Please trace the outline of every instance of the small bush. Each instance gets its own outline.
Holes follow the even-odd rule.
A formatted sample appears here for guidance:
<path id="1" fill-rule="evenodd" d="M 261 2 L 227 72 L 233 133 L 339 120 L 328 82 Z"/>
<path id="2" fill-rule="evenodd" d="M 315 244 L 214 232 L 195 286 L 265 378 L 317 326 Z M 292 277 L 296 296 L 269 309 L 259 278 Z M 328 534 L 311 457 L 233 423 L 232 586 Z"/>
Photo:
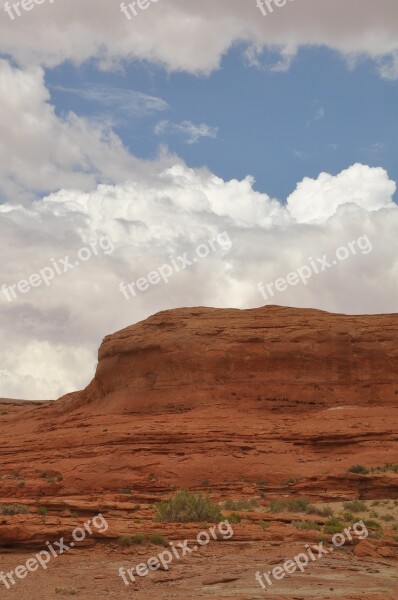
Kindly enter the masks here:
<path id="1" fill-rule="evenodd" d="M 48 513 L 48 508 L 44 506 L 40 506 L 38 509 L 38 514 L 43 517 L 45 517 Z"/>
<path id="2" fill-rule="evenodd" d="M 239 514 L 235 512 L 232 513 L 231 512 L 227 518 L 228 520 L 231 524 L 237 524 L 241 523 L 241 518 Z"/>
<path id="3" fill-rule="evenodd" d="M 262 529 L 266 529 L 270 527 L 270 523 L 264 520 L 260 520 L 262 521 L 259 521 L 259 523 Z"/>
<path id="4" fill-rule="evenodd" d="M 57 482 L 59 482 L 63 481 L 63 476 L 60 472 L 57 476 Z"/>
<path id="5" fill-rule="evenodd" d="M 132 493 L 132 489 L 130 488 L 126 488 L 128 489 L 123 489 L 119 490 L 119 493 L 129 495 Z"/>
<path id="6" fill-rule="evenodd" d="M 235 500 L 227 499 L 224 503 L 223 507 L 227 510 L 238 510 L 242 511 L 245 510 L 249 511 L 258 506 L 258 502 L 256 498 L 250 499 L 241 499 Z"/>
<path id="7" fill-rule="evenodd" d="M 198 493 L 192 493 L 187 491 L 181 490 L 171 499 L 167 501 L 158 503 L 156 507 L 157 513 L 157 520 L 163 522 L 200 522 L 205 521 L 214 522 L 218 522 L 222 520 L 222 514 L 219 507 L 211 502 L 208 496 Z"/>
<path id="8" fill-rule="evenodd" d="M 290 485 L 295 484 L 298 480 L 298 479 L 294 477 L 290 477 L 284 482 L 282 483 L 285 485 Z"/>
<path id="9" fill-rule="evenodd" d="M 206 486 L 208 486 L 210 482 L 209 481 L 208 479 L 204 479 L 201 481 L 201 485 Z"/>
<path id="10" fill-rule="evenodd" d="M 343 504 L 344 508 L 351 511 L 356 512 L 367 510 L 367 506 L 365 502 L 358 500 L 353 500 L 355 501 L 346 502 Z"/>
<path id="11" fill-rule="evenodd" d="M 5 505 L 1 507 L 0 508 L 0 514 L 5 515 L 10 515 L 27 514 L 29 511 L 28 507 L 24 506 L 20 504 L 14 504 L 10 505 Z"/>
<path id="12" fill-rule="evenodd" d="M 292 525 L 298 529 L 303 530 L 318 530 L 320 529 L 319 525 L 313 522 L 309 521 L 292 521 L 291 524 Z"/>
<path id="13" fill-rule="evenodd" d="M 67 595 L 72 596 L 77 595 L 77 591 L 75 587 L 59 588 L 58 587 L 54 589 L 56 594 Z"/>
<path id="14" fill-rule="evenodd" d="M 304 498 L 296 498 L 298 499 L 280 500 L 272 500 L 269 504 L 267 509 L 271 512 L 281 512 L 285 511 L 292 512 L 304 512 L 318 514 L 318 510 L 314 506 L 309 503 L 308 499 Z"/>
<path id="15" fill-rule="evenodd" d="M 313 514 L 325 517 L 333 516 L 333 509 L 328 505 L 322 508 L 318 508 L 310 504 L 309 504 L 305 512 L 308 514 Z"/>
<path id="16" fill-rule="evenodd" d="M 352 513 L 348 512 L 344 512 L 342 516 L 343 516 L 344 520 L 349 522 L 353 522 L 355 521 L 355 517 Z"/>
<path id="17" fill-rule="evenodd" d="M 262 487 L 267 485 L 265 481 L 261 480 L 257 482 L 256 485 Z"/>
<path id="18" fill-rule="evenodd" d="M 324 525 L 324 532 L 330 534 L 335 535 L 333 534 L 340 533 L 344 528 L 344 526 L 337 518 L 333 517 L 327 521 Z"/>
<path id="19" fill-rule="evenodd" d="M 390 514 L 386 514 L 381 517 L 383 520 L 387 522 L 394 521 L 394 516 Z"/>
<path id="20" fill-rule="evenodd" d="M 363 521 L 366 526 L 367 527 L 371 529 L 377 529 L 377 530 L 381 529 L 381 525 L 376 521 L 372 520 L 365 520 Z"/>
<path id="21" fill-rule="evenodd" d="M 151 534 L 148 536 L 148 540 L 151 544 L 166 547 L 170 546 L 169 545 L 167 538 L 165 536 L 161 534 L 155 533 L 156 534 Z"/>
<path id="22" fill-rule="evenodd" d="M 362 465 L 353 465 L 347 470 L 350 472 L 360 474 L 367 474 L 369 473 L 369 469 L 366 467 Z"/>

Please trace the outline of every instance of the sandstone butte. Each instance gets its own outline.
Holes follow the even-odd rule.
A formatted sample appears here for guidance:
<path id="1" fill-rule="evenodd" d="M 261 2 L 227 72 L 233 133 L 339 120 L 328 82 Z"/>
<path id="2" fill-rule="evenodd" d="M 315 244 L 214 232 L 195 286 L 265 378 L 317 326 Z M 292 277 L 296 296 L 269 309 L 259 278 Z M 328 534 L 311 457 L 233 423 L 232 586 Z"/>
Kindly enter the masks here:
<path id="1" fill-rule="evenodd" d="M 248 600 L 265 597 L 253 575 L 295 555 L 307 542 L 319 540 L 328 517 L 269 510 L 271 500 L 305 497 L 319 508 L 330 505 L 334 513 L 346 526 L 351 518 L 342 504 L 359 498 L 367 504 L 352 516 L 376 520 L 368 540 L 351 542 L 332 557 L 320 559 L 310 573 L 291 575 L 272 589 L 273 598 L 367 599 L 398 598 L 398 472 L 394 467 L 398 462 L 398 314 L 356 316 L 336 315 L 316 310 L 269 306 L 250 310 L 191 308 L 164 311 L 105 338 L 100 348 L 95 376 L 87 388 L 50 402 L 0 401 L 0 556 L 3 568 L 18 564 L 42 548 L 46 540 L 69 539 L 74 527 L 101 511 L 111 525 L 105 534 L 96 533 L 45 571 L 35 573 L 9 591 L 0 588 L 0 598 L 52 598 L 73 589 L 80 599 L 97 597 L 128 598 L 133 590 L 137 598 L 231 597 Z M 128 588 L 121 583 L 116 566 L 123 560 L 135 564 L 159 551 L 149 547 L 121 547 L 120 536 L 161 531 L 169 540 L 193 539 L 205 524 L 162 524 L 155 521 L 154 502 L 171 497 L 179 489 L 206 492 L 216 504 L 245 499 L 251 510 L 238 510 L 242 522 L 234 526 L 234 541 L 207 546 L 208 554 L 182 560 L 167 573 L 155 572 Z M 1 515 L 1 507 L 16 503 L 28 507 L 28 514 Z M 318 530 L 302 530 L 290 522 L 312 520 Z M 96 560 L 103 564 L 103 576 L 88 568 Z M 364 465 L 366 473 L 350 472 L 352 465 Z M 66 579 L 74 585 L 62 587 Z M 46 514 L 38 514 L 44 505 Z"/>

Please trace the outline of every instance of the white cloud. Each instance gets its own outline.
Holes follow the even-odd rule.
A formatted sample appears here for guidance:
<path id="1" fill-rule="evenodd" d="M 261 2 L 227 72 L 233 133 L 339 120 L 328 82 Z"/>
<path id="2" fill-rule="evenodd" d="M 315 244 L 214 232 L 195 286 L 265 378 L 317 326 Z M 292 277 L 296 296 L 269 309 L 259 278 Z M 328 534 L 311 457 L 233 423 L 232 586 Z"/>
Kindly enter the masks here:
<path id="1" fill-rule="evenodd" d="M 253 189 L 252 179 L 225 181 L 205 169 L 190 169 L 179 160 L 171 166 L 154 163 L 153 173 L 145 178 L 140 171 L 124 183 L 101 185 L 91 191 L 59 190 L 28 207 L 4 205 L 0 214 L 0 238 L 2 242 L 2 264 L 0 284 L 10 285 L 28 277 L 50 263 L 51 259 L 73 254 L 84 245 L 106 234 L 111 236 L 117 246 L 113 254 L 99 256 L 56 279 L 50 287 L 40 287 L 10 303 L 0 293 L 0 365 L 0 397 L 50 398 L 84 385 L 92 377 L 98 346 L 103 336 L 163 309 L 196 305 L 254 307 L 265 303 L 257 289 L 258 281 L 270 282 L 307 263 L 308 258 L 334 253 L 337 248 L 365 234 L 371 239 L 375 251 L 365 256 L 357 256 L 312 280 L 307 286 L 297 286 L 272 299 L 272 303 L 299 306 L 312 306 L 338 312 L 360 313 L 397 311 L 398 279 L 397 237 L 398 211 L 391 198 L 396 187 L 384 170 L 356 164 L 336 176 L 324 173 L 314 180 L 307 178 L 298 185 L 287 206 Z M 176 274 L 167 285 L 158 285 L 126 302 L 118 285 L 136 280 L 185 252 L 191 255 L 197 245 L 226 230 L 234 243 L 228 255 L 215 254 L 186 270 Z"/>
<path id="2" fill-rule="evenodd" d="M 70 88 L 59 86 L 56 89 L 64 92 L 76 94 L 85 99 L 99 104 L 111 109 L 118 115 L 121 113 L 126 116 L 133 118 L 142 117 L 166 110 L 170 107 L 163 99 L 133 90 L 98 84 L 90 84 L 79 88 Z"/>
<path id="3" fill-rule="evenodd" d="M 398 51 L 398 6 L 396 0 L 333 0 L 303 0 L 291 2 L 266 17 L 262 16 L 255 2 L 243 2 L 239 0 L 205 0 L 190 3 L 185 0 L 170 0 L 154 4 L 129 22 L 121 13 L 119 3 L 106 0 L 60 0 L 52 4 L 46 3 L 12 21 L 2 12 L 0 19 L 0 51 L 24 65 L 55 66 L 67 60 L 79 63 L 95 58 L 104 69 L 116 64 L 121 66 L 125 60 L 140 59 L 164 65 L 168 70 L 183 70 L 196 73 L 209 73 L 219 67 L 221 58 L 235 42 L 245 41 L 250 49 L 246 54 L 254 61 L 258 61 L 263 47 L 279 51 L 279 58 L 271 69 L 284 71 L 289 66 L 298 47 L 323 45 L 338 51 L 352 63 L 359 56 L 364 55 L 374 59 L 383 77 L 397 78 L 396 56 Z"/>
<path id="4" fill-rule="evenodd" d="M 397 208 L 391 199 L 396 189 L 396 183 L 389 180 L 386 171 L 381 168 L 371 168 L 365 165 L 357 164 L 335 176 L 325 173 L 321 173 L 316 181 L 307 177 L 299 184 L 296 189 L 289 197 L 287 203 L 290 214 L 299 223 L 314 223 L 321 224 L 335 214 L 339 206 L 352 203 L 368 211 L 374 211 L 384 207 L 389 208 Z"/>
<path id="5" fill-rule="evenodd" d="M 218 128 L 203 124 L 197 125 L 187 120 L 180 123 L 172 123 L 166 120 L 161 121 L 155 126 L 154 131 L 157 135 L 173 134 L 180 134 L 187 138 L 185 143 L 192 144 L 197 143 L 201 138 L 208 137 L 216 140 L 218 133 Z"/>

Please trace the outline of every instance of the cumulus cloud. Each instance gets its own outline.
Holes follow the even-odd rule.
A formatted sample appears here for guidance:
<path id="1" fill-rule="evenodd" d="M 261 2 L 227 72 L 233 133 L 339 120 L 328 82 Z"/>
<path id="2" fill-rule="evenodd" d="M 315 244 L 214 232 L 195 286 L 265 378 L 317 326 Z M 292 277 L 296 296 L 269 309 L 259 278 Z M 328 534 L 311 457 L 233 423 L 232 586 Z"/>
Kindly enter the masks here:
<path id="1" fill-rule="evenodd" d="M 60 0 L 55 3 L 45 3 L 11 21 L 3 10 L 0 19 L 1 51 L 23 65 L 55 66 L 67 60 L 79 63 L 95 58 L 104 69 L 134 58 L 156 62 L 171 70 L 183 70 L 195 73 L 208 73 L 218 68 L 222 57 L 235 42 L 246 42 L 246 55 L 254 63 L 260 61 L 263 48 L 279 49 L 279 58 L 273 66 L 274 71 L 288 68 L 298 48 L 311 45 L 324 45 L 339 52 L 351 62 L 363 55 L 375 60 L 382 76 L 390 78 L 397 76 L 396 59 L 398 48 L 398 6 L 395 0 L 333 0 L 304 0 L 289 2 L 266 17 L 262 16 L 255 2 L 243 2 L 239 0 L 202 0 L 196 3 L 183 0 L 171 0 L 155 3 L 129 22 L 121 12 L 119 3 L 106 0 Z"/>
<path id="2" fill-rule="evenodd" d="M 298 223 L 323 223 L 329 218 L 334 215 L 340 206 L 352 203 L 368 211 L 374 211 L 384 207 L 396 208 L 392 198 L 396 190 L 396 184 L 388 178 L 386 171 L 381 168 L 371 168 L 365 165 L 357 164 L 335 176 L 325 173 L 321 173 L 316 181 L 307 177 L 297 185 L 296 189 L 288 198 L 287 205 L 290 213 Z"/>
<path id="3" fill-rule="evenodd" d="M 252 307 L 265 304 L 257 288 L 258 282 L 274 281 L 307 262 L 308 258 L 334 253 L 337 248 L 367 234 L 374 249 L 370 254 L 353 256 L 335 268 L 312 279 L 308 285 L 296 286 L 271 299 L 271 303 L 300 306 L 312 306 L 338 312 L 366 313 L 396 310 L 398 258 L 396 232 L 398 224 L 398 209 L 391 199 L 396 187 L 383 169 L 354 165 L 336 176 L 324 173 L 314 180 L 306 179 L 298 185 L 287 205 L 254 190 L 252 179 L 224 181 L 206 169 L 193 169 L 178 161 L 171 166 L 157 163 L 152 179 L 132 176 L 124 183 L 101 185 L 90 191 L 63 190 L 50 194 L 28 207 L 5 204 L 0 215 L 0 233 L 3 243 L 1 284 L 14 284 L 50 264 L 51 260 L 69 255 L 73 264 L 78 249 L 103 236 L 111 236 L 115 246 L 114 252 L 96 256 L 54 279 L 49 287 L 42 285 L 10 302 L 0 293 L 0 359 L 1 363 L 0 396 L 15 396 L 27 398 L 52 398 L 87 384 L 93 374 L 97 348 L 103 335 L 138 321 L 157 311 L 174 307 L 198 305 Z M 223 232 L 227 232 L 233 244 L 229 252 L 219 251 L 173 275 L 168 284 L 158 283 L 127 301 L 120 291 L 120 284 L 135 281 L 185 253 L 192 258 L 198 245 Z"/>

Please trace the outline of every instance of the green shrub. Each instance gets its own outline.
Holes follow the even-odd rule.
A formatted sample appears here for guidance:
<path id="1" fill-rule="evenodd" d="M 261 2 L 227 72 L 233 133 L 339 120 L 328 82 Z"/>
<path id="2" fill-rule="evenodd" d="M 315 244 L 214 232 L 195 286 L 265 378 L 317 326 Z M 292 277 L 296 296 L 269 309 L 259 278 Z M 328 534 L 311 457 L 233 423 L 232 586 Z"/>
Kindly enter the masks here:
<path id="1" fill-rule="evenodd" d="M 1 507 L 0 508 L 0 514 L 5 515 L 10 515 L 27 514 L 29 511 L 28 507 L 24 506 L 20 504 L 14 504 L 10 505 L 5 505 Z"/>
<path id="2" fill-rule="evenodd" d="M 261 480 L 257 482 L 256 485 L 262 487 L 267 485 L 265 481 Z"/>
<path id="3" fill-rule="evenodd" d="M 208 486 L 210 482 L 209 481 L 208 479 L 204 479 L 201 481 L 201 485 L 206 486 Z"/>
<path id="4" fill-rule="evenodd" d="M 365 520 L 363 521 L 366 526 L 367 527 L 371 529 L 381 529 L 381 525 L 376 521 L 372 520 Z"/>
<path id="5" fill-rule="evenodd" d="M 47 507 L 43 506 L 40 506 L 38 509 L 38 514 L 43 517 L 44 517 L 48 514 L 48 510 Z"/>
<path id="6" fill-rule="evenodd" d="M 369 473 L 369 469 L 367 467 L 357 464 L 359 465 L 354 465 L 349 468 L 348 471 L 353 473 L 362 474 L 367 474 Z"/>
<path id="7" fill-rule="evenodd" d="M 63 481 L 63 476 L 60 472 L 57 476 L 57 482 L 59 482 Z"/>
<path id="8" fill-rule="evenodd" d="M 360 500 L 353 500 L 355 501 L 346 502 L 343 504 L 344 508 L 351 511 L 356 512 L 367 510 L 367 506 L 366 503 Z"/>
<path id="9" fill-rule="evenodd" d="M 123 489 L 119 490 L 119 493 L 129 495 L 132 493 L 132 489 L 130 488 L 126 488 L 128 489 Z"/>
<path id="10" fill-rule="evenodd" d="M 211 501 L 207 495 L 181 490 L 170 500 L 163 502 L 157 503 L 156 507 L 157 515 L 157 520 L 163 522 L 199 522 L 203 521 L 218 522 L 222 520 L 222 514 L 219 507 Z"/>
<path id="11" fill-rule="evenodd" d="M 330 534 L 340 533 L 344 528 L 344 526 L 337 518 L 333 517 L 327 521 L 324 525 L 324 532 Z"/>
<path id="12" fill-rule="evenodd" d="M 352 513 L 348 512 L 344 512 L 342 515 L 345 521 L 352 522 L 356 521 L 355 520 L 355 516 Z"/>
<path id="13" fill-rule="evenodd" d="M 78 592 L 77 592 L 76 588 L 72 587 L 61 588 L 57 587 L 56 589 L 55 587 L 55 593 L 57 594 L 73 596 L 77 595 Z"/>
<path id="14" fill-rule="evenodd" d="M 318 530 L 320 529 L 319 525 L 313 522 L 309 521 L 292 521 L 291 524 L 292 525 L 298 529 L 303 530 Z"/>
<path id="15" fill-rule="evenodd" d="M 295 498 L 287 500 L 271 500 L 267 507 L 270 512 L 281 512 L 285 511 L 292 512 L 304 512 L 318 514 L 318 510 L 314 506 L 309 503 L 308 499 L 304 498 Z"/>
<path id="16" fill-rule="evenodd" d="M 262 529 L 266 529 L 270 527 L 270 523 L 269 522 L 264 520 L 260 520 L 259 523 L 262 528 Z"/>
<path id="17" fill-rule="evenodd" d="M 333 509 L 328 505 L 322 508 L 318 508 L 310 504 L 306 509 L 305 513 L 309 514 L 313 514 L 325 517 L 333 516 Z"/>
<path id="18" fill-rule="evenodd" d="M 228 520 L 231 524 L 237 524 L 241 523 L 241 518 L 239 514 L 235 512 L 232 513 L 231 512 L 227 518 Z"/>
<path id="19" fill-rule="evenodd" d="M 381 520 L 382 519 L 387 522 L 392 521 L 394 521 L 394 516 L 390 514 L 386 514 L 386 515 L 381 516 Z"/>
<path id="20" fill-rule="evenodd" d="M 298 480 L 298 479 L 294 477 L 290 477 L 284 482 L 283 483 L 284 485 L 288 485 L 295 484 Z"/>
<path id="21" fill-rule="evenodd" d="M 163 535 L 158 533 L 153 533 L 155 534 L 151 534 L 148 536 L 148 540 L 151 544 L 166 547 L 170 546 L 169 545 L 167 538 Z"/>
<path id="22" fill-rule="evenodd" d="M 223 506 L 225 510 L 238 510 L 242 511 L 245 510 L 249 511 L 258 506 L 258 501 L 255 497 L 250 499 L 242 499 L 234 500 L 228 499 L 225 501 Z"/>

